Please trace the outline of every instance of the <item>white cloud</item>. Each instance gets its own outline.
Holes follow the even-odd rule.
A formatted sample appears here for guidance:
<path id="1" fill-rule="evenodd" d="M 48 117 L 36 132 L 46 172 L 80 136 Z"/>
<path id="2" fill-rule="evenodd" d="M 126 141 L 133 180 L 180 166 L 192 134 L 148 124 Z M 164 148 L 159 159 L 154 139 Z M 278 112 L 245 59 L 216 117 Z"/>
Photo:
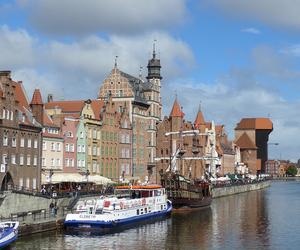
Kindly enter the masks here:
<path id="1" fill-rule="evenodd" d="M 0 60 L 0 68 L 13 69 L 25 65 L 33 65 L 35 62 L 35 53 L 34 48 L 37 41 L 32 37 L 24 30 L 20 29 L 16 30 L 12 30 L 8 27 L 4 25 L 5 26 L 0 26 L 0 49 L 1 53 Z"/>
<path id="2" fill-rule="evenodd" d="M 300 57 L 300 44 L 296 44 L 294 45 L 293 45 L 281 50 L 282 53 L 284 54 L 291 55 L 296 57 Z"/>
<path id="3" fill-rule="evenodd" d="M 187 15 L 186 0 L 153 0 L 149 1 L 131 0 L 85 0 L 84 2 L 81 0 L 28 0 L 26 4 L 22 4 L 28 11 L 29 19 L 33 26 L 45 33 L 57 35 L 74 35 L 89 34 L 97 32 L 120 33 L 118 34 L 131 33 L 138 33 L 151 30 L 158 30 L 172 27 L 182 22 Z"/>
<path id="4" fill-rule="evenodd" d="M 275 27 L 286 28 L 296 30 L 300 30 L 300 17 L 299 13 L 300 5 L 300 1 L 298 0 L 258 0 L 245 1 L 237 0 L 206 0 L 206 4 L 215 6 L 226 13 L 233 15 L 240 18 L 246 18 L 252 20 L 258 20 L 267 24 Z"/>
<path id="5" fill-rule="evenodd" d="M 246 29 L 242 29 L 241 31 L 247 33 L 249 33 L 257 35 L 261 34 L 260 30 L 259 30 L 255 28 L 244 28 Z"/>

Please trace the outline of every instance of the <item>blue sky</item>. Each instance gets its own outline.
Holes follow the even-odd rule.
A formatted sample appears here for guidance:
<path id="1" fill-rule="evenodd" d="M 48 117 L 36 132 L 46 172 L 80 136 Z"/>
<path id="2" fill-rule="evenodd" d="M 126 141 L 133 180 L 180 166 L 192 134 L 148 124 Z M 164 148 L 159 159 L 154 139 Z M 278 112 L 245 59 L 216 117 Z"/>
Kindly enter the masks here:
<path id="1" fill-rule="evenodd" d="M 270 146 L 270 158 L 300 159 L 299 151 L 300 145 L 299 139 L 300 81 L 300 16 L 297 11 L 300 7 L 300 0 L 254 0 L 250 1 L 232 0 L 154 0 L 150 1 L 130 0 L 86 0 L 83 5 L 81 0 L 19 0 L 13 1 L 1 0 L 0 7 L 0 69 L 12 69 L 14 80 L 23 80 L 29 98 L 35 88 L 41 88 L 44 98 L 51 92 L 55 99 L 79 99 L 96 98 L 96 94 L 103 80 L 113 67 L 115 55 L 119 56 L 118 65 L 121 70 L 134 75 L 138 75 L 140 65 L 144 66 L 143 74 L 146 75 L 146 65 L 151 53 L 153 40 L 157 39 L 157 49 L 161 58 L 163 79 L 162 94 L 165 114 L 169 114 L 176 92 L 188 120 L 193 120 L 200 102 L 206 120 L 213 120 L 217 123 L 225 124 L 228 134 L 233 138 L 235 125 L 242 117 L 270 117 L 274 124 L 274 130 L 270 137 L 270 142 L 278 142 L 279 146 Z"/>

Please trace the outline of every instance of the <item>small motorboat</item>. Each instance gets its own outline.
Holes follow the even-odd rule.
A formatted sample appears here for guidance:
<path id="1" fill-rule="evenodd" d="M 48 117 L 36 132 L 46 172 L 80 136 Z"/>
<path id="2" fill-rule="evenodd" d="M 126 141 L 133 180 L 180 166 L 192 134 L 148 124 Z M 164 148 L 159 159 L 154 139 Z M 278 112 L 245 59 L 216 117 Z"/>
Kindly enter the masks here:
<path id="1" fill-rule="evenodd" d="M 16 240 L 18 236 L 18 232 L 19 222 L 17 221 L 8 221 L 4 222 L 0 222 L 0 249 L 1 249 L 7 246 Z"/>

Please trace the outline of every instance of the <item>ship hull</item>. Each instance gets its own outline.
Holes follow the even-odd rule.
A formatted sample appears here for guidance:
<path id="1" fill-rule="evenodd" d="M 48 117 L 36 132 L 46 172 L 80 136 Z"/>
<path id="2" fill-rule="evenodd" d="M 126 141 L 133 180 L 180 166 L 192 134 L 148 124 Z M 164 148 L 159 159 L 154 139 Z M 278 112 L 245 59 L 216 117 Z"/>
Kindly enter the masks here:
<path id="1" fill-rule="evenodd" d="M 208 197 L 203 197 L 202 199 L 198 199 L 180 198 L 176 198 L 170 199 L 172 202 L 174 210 L 175 209 L 197 209 L 207 207 L 209 207 L 211 203 L 212 199 L 212 197 L 210 196 Z"/>

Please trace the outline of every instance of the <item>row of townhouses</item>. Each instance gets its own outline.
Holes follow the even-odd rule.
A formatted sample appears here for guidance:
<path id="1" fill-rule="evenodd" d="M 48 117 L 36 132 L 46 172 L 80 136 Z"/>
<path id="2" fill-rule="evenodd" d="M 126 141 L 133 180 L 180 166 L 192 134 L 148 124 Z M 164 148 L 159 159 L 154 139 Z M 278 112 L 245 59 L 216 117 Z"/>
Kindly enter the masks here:
<path id="1" fill-rule="evenodd" d="M 267 157 L 267 151 L 266 146 L 269 134 L 273 129 L 271 121 L 266 118 L 254 118 L 242 119 L 235 129 L 236 137 L 234 141 L 228 140 L 225 130 L 224 125 L 216 125 L 212 122 L 205 121 L 200 108 L 194 122 L 184 121 L 184 115 L 176 97 L 170 115 L 162 118 L 161 81 L 161 66 L 154 49 L 152 57 L 148 62 L 148 74 L 144 80 L 141 76 L 135 77 L 121 71 L 116 64 L 99 88 L 97 99 L 57 101 L 50 94 L 44 103 L 40 90 L 35 90 L 30 102 L 27 97 L 22 84 L 11 79 L 11 71 L 0 71 L 0 147 L 1 164 L 0 181 L 2 190 L 14 186 L 32 189 L 39 189 L 43 183 L 51 183 L 52 178 L 63 180 L 72 180 L 71 176 L 84 176 L 88 177 L 103 176 L 116 181 L 121 180 L 135 180 L 153 182 L 159 182 L 159 173 L 172 168 L 194 178 L 203 178 L 209 171 L 214 176 L 237 172 L 244 173 L 246 168 L 252 173 L 262 170 Z M 174 162 L 172 158 L 177 150 L 183 158 Z"/>

